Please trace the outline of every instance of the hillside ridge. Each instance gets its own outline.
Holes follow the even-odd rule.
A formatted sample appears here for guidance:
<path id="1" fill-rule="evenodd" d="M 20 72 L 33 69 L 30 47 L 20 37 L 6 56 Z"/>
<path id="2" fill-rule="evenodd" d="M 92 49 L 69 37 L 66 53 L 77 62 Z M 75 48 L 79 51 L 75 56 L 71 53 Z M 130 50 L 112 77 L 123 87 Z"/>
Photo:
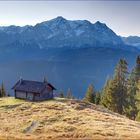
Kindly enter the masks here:
<path id="1" fill-rule="evenodd" d="M 140 137 L 140 123 L 129 119 L 124 116 L 118 114 L 113 112 L 109 111 L 103 107 L 88 103 L 78 100 L 72 100 L 56 98 L 57 99 L 40 102 L 30 102 L 12 98 L 14 97 L 6 97 L 0 99 L 0 123 L 2 127 L 0 129 L 0 138 L 7 139 L 7 138 L 18 139 L 49 139 L 79 139 L 77 138 L 86 139 L 125 139 L 135 139 Z"/>

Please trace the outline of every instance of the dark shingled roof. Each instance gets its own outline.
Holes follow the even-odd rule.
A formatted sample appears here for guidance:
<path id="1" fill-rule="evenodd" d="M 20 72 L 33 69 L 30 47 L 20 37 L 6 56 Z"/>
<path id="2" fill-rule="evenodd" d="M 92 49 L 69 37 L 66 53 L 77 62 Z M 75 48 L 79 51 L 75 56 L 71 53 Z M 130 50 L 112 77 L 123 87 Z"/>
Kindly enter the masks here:
<path id="1" fill-rule="evenodd" d="M 12 89 L 18 90 L 21 91 L 29 92 L 40 93 L 46 88 L 46 84 L 47 85 L 53 89 L 51 90 L 56 90 L 55 87 L 54 87 L 49 83 L 35 81 L 23 80 L 19 80 L 14 86 Z"/>

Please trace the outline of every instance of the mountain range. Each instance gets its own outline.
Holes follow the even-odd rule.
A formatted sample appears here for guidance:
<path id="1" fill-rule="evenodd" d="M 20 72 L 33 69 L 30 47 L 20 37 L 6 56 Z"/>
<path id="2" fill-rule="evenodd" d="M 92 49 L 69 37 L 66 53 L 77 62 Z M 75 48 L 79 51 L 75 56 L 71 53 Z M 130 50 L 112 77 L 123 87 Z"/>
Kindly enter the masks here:
<path id="1" fill-rule="evenodd" d="M 11 93 L 10 88 L 15 81 L 21 76 L 26 79 L 42 80 L 45 75 L 49 80 L 49 81 L 53 82 L 57 89 L 66 91 L 70 87 L 75 96 L 82 97 L 89 83 L 94 83 L 96 89 L 101 89 L 107 76 L 112 75 L 114 67 L 120 57 L 126 58 L 129 64 L 129 70 L 134 63 L 135 58 L 140 52 L 140 37 L 135 36 L 123 37 L 118 35 L 105 24 L 98 21 L 94 24 L 86 20 L 77 20 L 71 21 L 59 16 L 57 18 L 37 24 L 33 26 L 28 25 L 23 27 L 17 26 L 0 27 L 0 76 L 2 81 L 6 84 L 8 92 Z"/>
<path id="2" fill-rule="evenodd" d="M 125 44 L 133 46 L 138 48 L 139 50 L 140 48 L 140 37 L 136 36 L 131 36 L 127 37 L 122 37 L 122 39 Z"/>

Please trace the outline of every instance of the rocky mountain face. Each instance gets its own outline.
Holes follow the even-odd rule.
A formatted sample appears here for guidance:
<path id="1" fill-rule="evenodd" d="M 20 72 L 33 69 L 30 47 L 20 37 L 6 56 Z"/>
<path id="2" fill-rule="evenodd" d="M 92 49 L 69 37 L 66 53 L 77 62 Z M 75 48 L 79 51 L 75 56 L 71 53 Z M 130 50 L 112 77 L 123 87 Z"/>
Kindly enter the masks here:
<path id="1" fill-rule="evenodd" d="M 98 21 L 94 24 L 93 24 L 86 20 L 81 20 L 71 21 L 67 20 L 62 17 L 57 17 L 57 18 L 37 24 L 34 26 L 28 26 L 20 27 L 18 26 L 0 27 L 0 46 L 8 45 L 13 43 L 18 42 L 25 46 L 31 44 L 36 44 L 40 49 L 45 48 L 50 48 L 71 47 L 77 47 L 88 46 L 92 47 L 101 45 L 105 46 L 106 45 L 118 45 L 123 44 L 123 42 L 121 38 L 114 33 L 111 29 L 106 26 L 106 24 L 101 23 Z"/>

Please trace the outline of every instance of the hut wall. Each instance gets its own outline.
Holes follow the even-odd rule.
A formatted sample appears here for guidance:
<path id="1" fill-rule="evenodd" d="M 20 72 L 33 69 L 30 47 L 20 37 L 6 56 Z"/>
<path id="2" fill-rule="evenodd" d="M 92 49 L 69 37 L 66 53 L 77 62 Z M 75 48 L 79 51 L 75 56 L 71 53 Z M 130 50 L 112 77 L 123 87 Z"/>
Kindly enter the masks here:
<path id="1" fill-rule="evenodd" d="M 40 96 L 41 95 L 36 94 L 34 100 L 39 101 L 44 99 Z"/>
<path id="2" fill-rule="evenodd" d="M 49 90 L 46 88 L 41 95 L 41 98 L 45 99 L 49 99 L 53 98 L 53 90 Z"/>
<path id="3" fill-rule="evenodd" d="M 17 91 L 16 92 L 16 96 L 17 98 L 21 98 L 26 99 L 26 93 L 25 92 Z"/>

